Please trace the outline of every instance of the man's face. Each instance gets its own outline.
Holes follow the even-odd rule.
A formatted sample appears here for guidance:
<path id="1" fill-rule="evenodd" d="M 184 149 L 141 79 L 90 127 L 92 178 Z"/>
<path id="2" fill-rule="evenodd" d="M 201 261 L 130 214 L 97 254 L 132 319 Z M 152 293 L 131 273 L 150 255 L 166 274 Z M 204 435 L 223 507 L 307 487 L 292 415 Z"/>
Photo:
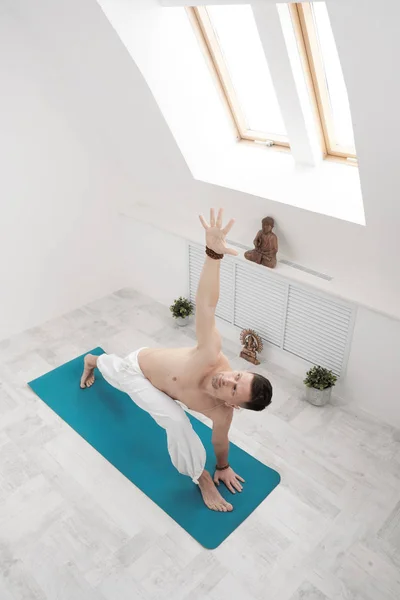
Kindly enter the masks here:
<path id="1" fill-rule="evenodd" d="M 245 371 L 225 371 L 215 374 L 212 378 L 212 386 L 215 391 L 215 394 L 217 398 L 234 407 L 238 407 L 243 404 L 249 401 L 251 396 L 251 386 L 254 375 Z"/>

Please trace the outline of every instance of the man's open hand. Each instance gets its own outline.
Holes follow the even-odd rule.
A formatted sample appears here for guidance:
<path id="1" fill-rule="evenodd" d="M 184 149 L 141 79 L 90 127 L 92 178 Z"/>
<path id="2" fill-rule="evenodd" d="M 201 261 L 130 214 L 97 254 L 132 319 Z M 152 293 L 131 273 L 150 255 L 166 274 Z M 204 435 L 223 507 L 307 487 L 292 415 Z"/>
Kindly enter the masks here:
<path id="1" fill-rule="evenodd" d="M 219 209 L 217 219 L 215 219 L 215 213 L 214 209 L 210 209 L 210 224 L 207 223 L 202 215 L 199 216 L 201 222 L 206 232 L 206 246 L 218 254 L 227 254 L 236 255 L 239 253 L 235 250 L 227 247 L 225 242 L 225 238 L 233 226 L 235 219 L 231 219 L 224 229 L 222 226 L 223 209 Z"/>
<path id="2" fill-rule="evenodd" d="M 228 469 L 220 471 L 216 469 L 214 476 L 214 482 L 217 486 L 222 481 L 230 491 L 234 494 L 238 491 L 241 492 L 243 488 L 240 482 L 244 483 L 246 481 L 235 473 L 232 468 L 229 467 Z"/>

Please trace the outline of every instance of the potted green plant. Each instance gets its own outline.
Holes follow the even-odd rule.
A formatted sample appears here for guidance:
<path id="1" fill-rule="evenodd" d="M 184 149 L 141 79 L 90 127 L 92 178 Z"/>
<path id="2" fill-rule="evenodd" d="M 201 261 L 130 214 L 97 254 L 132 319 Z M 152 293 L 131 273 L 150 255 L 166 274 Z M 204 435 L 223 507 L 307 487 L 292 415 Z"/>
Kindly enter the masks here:
<path id="1" fill-rule="evenodd" d="M 170 306 L 170 310 L 178 325 L 182 327 L 188 324 L 190 315 L 194 313 L 194 307 L 190 300 L 180 297 L 174 300 L 173 304 Z"/>
<path id="2" fill-rule="evenodd" d="M 306 400 L 316 406 L 321 406 L 325 405 L 330 401 L 332 389 L 338 378 L 329 370 L 320 366 L 314 366 L 306 373 L 306 377 L 303 382 L 306 386 Z"/>

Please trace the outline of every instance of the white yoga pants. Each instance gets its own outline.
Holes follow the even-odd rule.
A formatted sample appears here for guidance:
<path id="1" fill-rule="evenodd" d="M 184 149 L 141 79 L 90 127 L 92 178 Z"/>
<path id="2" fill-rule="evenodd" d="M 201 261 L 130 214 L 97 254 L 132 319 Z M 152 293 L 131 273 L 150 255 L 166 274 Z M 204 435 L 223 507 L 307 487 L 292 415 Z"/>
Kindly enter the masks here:
<path id="1" fill-rule="evenodd" d="M 141 371 L 138 360 L 140 349 L 128 355 L 125 359 L 112 354 L 103 354 L 98 359 L 97 366 L 105 380 L 115 388 L 128 394 L 134 403 L 152 416 L 155 421 L 166 431 L 168 448 L 171 460 L 176 469 L 182 474 L 190 476 L 196 484 L 205 467 L 206 455 L 205 449 L 200 439 L 193 429 L 190 421 L 184 409 L 168 395 L 154 387 Z"/>

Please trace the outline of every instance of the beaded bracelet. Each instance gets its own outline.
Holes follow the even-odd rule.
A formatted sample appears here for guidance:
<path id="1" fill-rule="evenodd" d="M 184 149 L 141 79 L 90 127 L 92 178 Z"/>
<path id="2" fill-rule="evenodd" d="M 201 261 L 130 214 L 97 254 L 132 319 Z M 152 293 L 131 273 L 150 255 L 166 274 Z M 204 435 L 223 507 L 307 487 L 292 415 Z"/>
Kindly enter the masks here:
<path id="1" fill-rule="evenodd" d="M 230 467 L 229 462 L 228 464 L 222 467 L 220 467 L 217 465 L 216 464 L 215 470 L 221 471 L 224 470 L 228 469 Z"/>
<path id="2" fill-rule="evenodd" d="M 221 260 L 222 259 L 224 255 L 223 254 L 219 254 L 214 251 L 206 246 L 205 253 L 206 251 L 207 256 L 208 256 L 213 259 L 217 260 Z"/>

